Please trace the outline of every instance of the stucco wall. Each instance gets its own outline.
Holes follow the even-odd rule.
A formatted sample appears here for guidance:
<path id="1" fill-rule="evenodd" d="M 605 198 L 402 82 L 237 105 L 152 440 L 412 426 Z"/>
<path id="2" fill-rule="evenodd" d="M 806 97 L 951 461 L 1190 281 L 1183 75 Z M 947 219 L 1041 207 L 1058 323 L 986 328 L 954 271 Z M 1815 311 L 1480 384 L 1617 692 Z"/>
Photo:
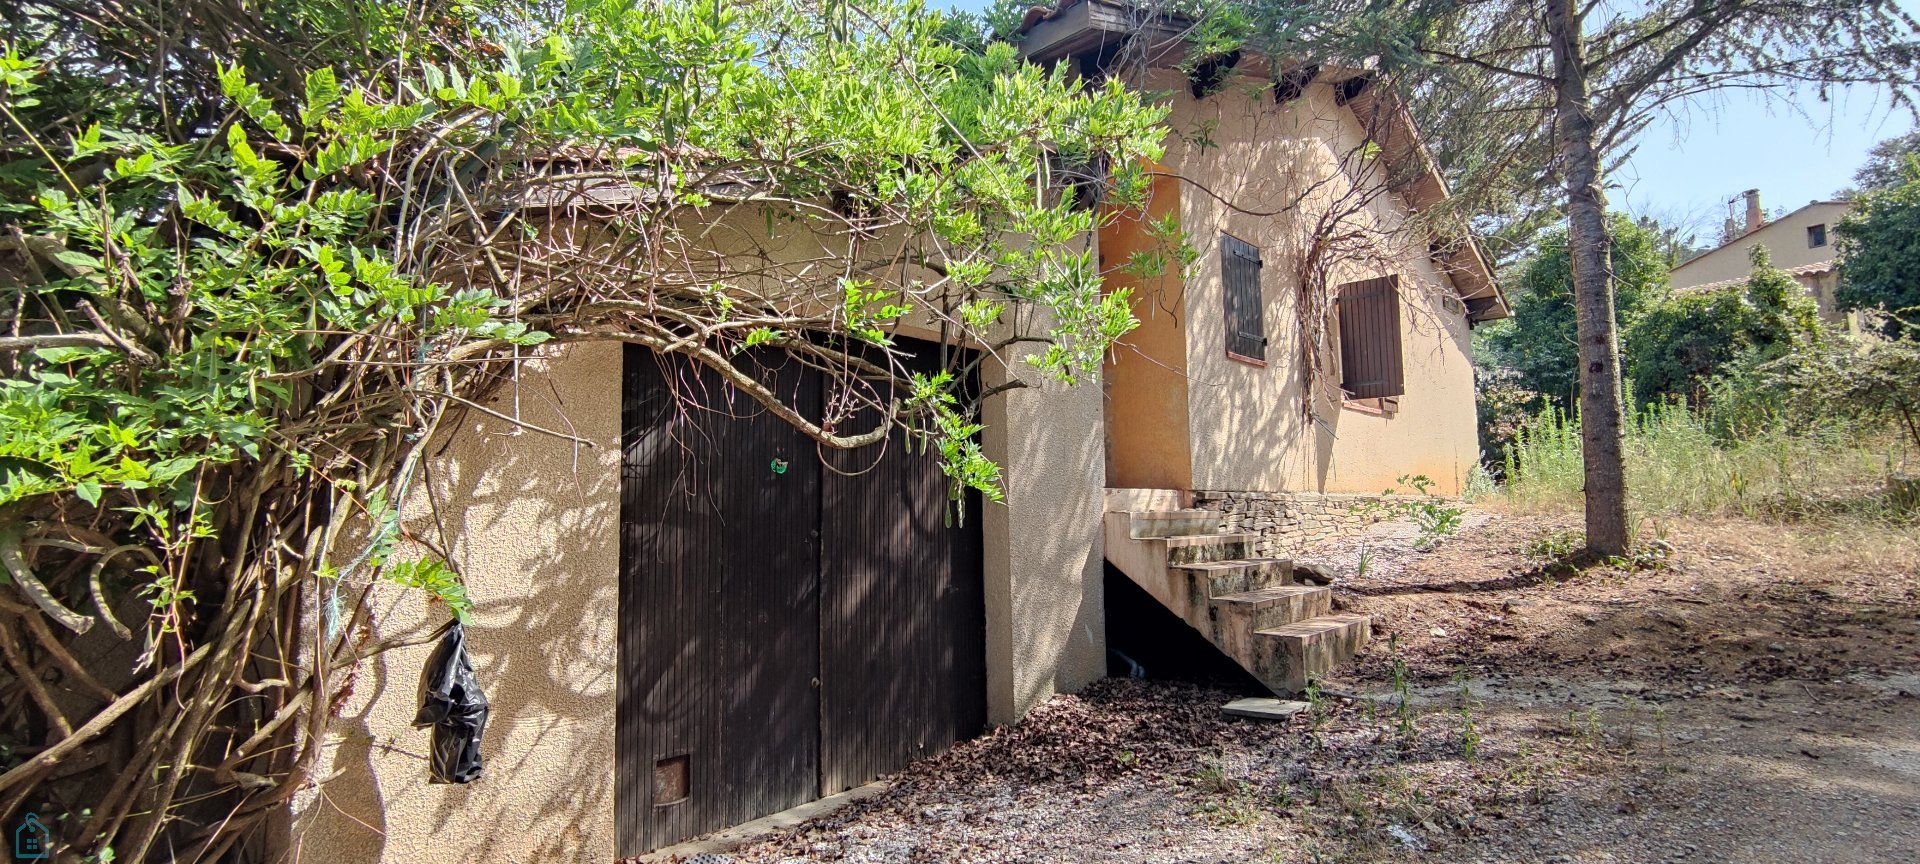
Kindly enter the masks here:
<path id="1" fill-rule="evenodd" d="M 1007 366 L 988 365 L 983 384 L 994 387 L 1016 376 L 1031 385 L 987 400 L 982 447 L 1002 468 L 1005 503 L 986 505 L 984 531 L 989 723 L 1009 723 L 1057 692 L 1072 692 L 1106 674 L 1103 590 L 1104 451 L 1101 389 L 1093 383 L 1070 387 L 1048 382 L 1024 360 L 1029 350 L 1007 352 Z"/>
<path id="2" fill-rule="evenodd" d="M 1118 271 L 1107 278 L 1106 289 L 1131 291 L 1133 312 L 1140 325 L 1109 353 L 1104 365 L 1102 381 L 1106 397 L 1107 485 L 1117 488 L 1188 488 L 1193 476 L 1189 446 L 1186 315 L 1180 267 L 1169 257 L 1167 266 L 1160 273 L 1146 278 Z M 1180 209 L 1180 182 L 1171 176 L 1155 177 L 1146 214 L 1123 213 L 1099 232 L 1099 255 L 1103 266 L 1117 269 L 1137 253 L 1166 253 L 1147 232 L 1142 219 L 1158 220 Z"/>
<path id="3" fill-rule="evenodd" d="M 1316 385 L 1311 415 L 1304 411 L 1303 328 L 1298 318 L 1300 263 L 1320 215 L 1345 206 L 1352 183 L 1341 162 L 1364 147 L 1365 132 L 1324 83 L 1313 85 L 1297 100 L 1276 107 L 1258 69 L 1248 68 L 1218 93 L 1198 101 L 1185 94 L 1184 80 L 1165 72 L 1149 86 L 1175 91 L 1168 164 L 1207 193 L 1185 192 L 1180 200 L 1183 227 L 1200 254 L 1184 291 L 1192 484 L 1194 490 L 1380 492 L 1402 474 L 1426 474 L 1442 493 L 1455 493 L 1478 456 L 1469 332 L 1463 311 L 1442 302 L 1454 289 L 1425 255 L 1425 243 L 1395 231 L 1408 216 L 1396 195 L 1374 195 L 1364 209 L 1343 218 L 1341 232 L 1370 231 L 1380 240 L 1366 255 L 1343 254 L 1330 272 L 1330 285 L 1394 273 L 1401 276 L 1403 356 L 1407 389 L 1394 415 L 1367 413 L 1326 397 L 1338 384 L 1329 376 Z M 1225 353 L 1224 299 L 1219 260 L 1221 234 L 1229 234 L 1260 248 L 1267 352 L 1265 366 L 1234 360 Z"/>
<path id="4" fill-rule="evenodd" d="M 1688 261 L 1673 270 L 1670 284 L 1676 289 L 1745 277 L 1750 271 L 1750 249 L 1756 245 L 1764 245 L 1768 248 L 1772 265 L 1785 269 L 1828 261 L 1835 257 L 1833 228 L 1849 208 L 1845 202 L 1820 202 L 1804 207 L 1726 245 Z M 1824 247 L 1811 248 L 1807 246 L 1806 228 L 1818 224 L 1827 225 L 1828 243 Z"/>
<path id="5" fill-rule="evenodd" d="M 403 511 L 411 529 L 437 537 L 436 514 L 476 607 L 468 645 L 493 709 L 483 747 L 486 776 L 464 787 L 427 783 L 428 731 L 412 729 L 419 677 L 432 642 L 383 654 L 359 669 L 350 699 L 330 727 L 321 770 L 325 782 L 296 801 L 286 860 L 346 864 L 366 862 L 611 861 L 614 855 L 614 754 L 618 541 L 620 345 L 577 346 L 527 367 L 518 385 L 519 412 L 527 422 L 595 441 L 591 450 L 476 413 L 431 461 Z M 989 399 L 984 447 L 1003 467 L 1006 504 L 987 504 L 984 514 L 989 720 L 1008 723 L 1054 693 L 1074 690 L 1105 674 L 1101 523 L 1104 464 L 1099 387 L 1046 384 L 1017 351 L 985 372 L 989 387 L 1018 374 L 1035 385 Z M 419 593 L 384 585 L 375 590 L 374 626 L 381 638 L 423 638 L 447 618 Z M 511 414 L 516 391 L 510 387 L 491 406 Z"/>
<path id="6" fill-rule="evenodd" d="M 449 554 L 460 566 L 476 611 L 467 644 L 492 709 L 483 744 L 484 777 L 467 786 L 428 783 L 429 731 L 412 729 L 421 672 L 433 643 L 388 652 L 365 663 L 355 675 L 351 696 L 330 728 L 319 772 L 325 782 L 298 798 L 287 860 L 322 864 L 609 861 L 614 852 L 614 747 L 620 374 L 619 345 L 568 348 L 558 359 L 528 365 L 517 386 L 520 417 L 597 443 L 590 449 L 471 411 L 465 428 L 429 461 L 403 511 L 409 528 L 428 536 L 445 536 Z M 447 619 L 444 609 L 430 608 L 421 592 L 385 586 L 375 588 L 373 626 L 381 639 L 423 638 Z M 493 403 L 496 410 L 513 413 L 517 389 L 510 384 Z"/>

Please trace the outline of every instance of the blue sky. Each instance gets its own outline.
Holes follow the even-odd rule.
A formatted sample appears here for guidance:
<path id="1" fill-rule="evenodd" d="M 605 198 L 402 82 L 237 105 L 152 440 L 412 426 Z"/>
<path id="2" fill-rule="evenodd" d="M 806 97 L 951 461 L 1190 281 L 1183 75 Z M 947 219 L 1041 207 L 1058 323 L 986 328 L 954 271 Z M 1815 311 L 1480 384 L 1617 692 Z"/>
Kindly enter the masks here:
<path id="1" fill-rule="evenodd" d="M 1705 238 L 1712 236 L 1725 212 L 1725 202 L 1748 188 L 1760 188 L 1763 205 L 1769 212 L 1783 212 L 1831 195 L 1848 184 L 1870 148 L 1878 141 L 1913 130 L 1909 116 L 1888 109 L 1881 95 L 1863 88 L 1835 91 L 1825 102 L 1811 89 L 1766 97 L 1747 92 L 1696 100 L 1669 113 L 1637 139 L 1637 150 L 1611 177 L 1610 196 L 1615 207 L 1688 226 Z M 935 5 L 977 10 L 987 5 L 987 0 L 931 0 Z M 1918 0 L 1901 3 L 1910 10 Z"/>
<path id="2" fill-rule="evenodd" d="M 1771 99 L 1750 93 L 1697 101 L 1670 114 L 1638 137 L 1638 148 L 1612 177 L 1614 203 L 1634 213 L 1686 224 L 1709 236 L 1725 213 L 1725 201 L 1749 188 L 1759 188 L 1763 205 L 1770 213 L 1794 209 L 1816 199 L 1825 199 L 1846 186 L 1874 143 L 1913 130 L 1913 123 L 1906 114 L 1889 110 L 1882 95 L 1865 88 L 1837 91 L 1824 103 L 1811 90 L 1777 94 Z"/>

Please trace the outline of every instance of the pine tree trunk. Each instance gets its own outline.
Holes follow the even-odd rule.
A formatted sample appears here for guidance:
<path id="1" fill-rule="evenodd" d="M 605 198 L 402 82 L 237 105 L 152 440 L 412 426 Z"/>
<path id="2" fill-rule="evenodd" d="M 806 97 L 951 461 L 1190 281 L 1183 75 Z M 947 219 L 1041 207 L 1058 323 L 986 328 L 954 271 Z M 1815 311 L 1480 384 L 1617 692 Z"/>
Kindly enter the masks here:
<path id="1" fill-rule="evenodd" d="M 1581 14 L 1574 0 L 1548 0 L 1546 22 L 1552 43 L 1556 94 L 1555 131 L 1557 152 L 1567 194 L 1568 249 L 1573 277 L 1580 371 L 1579 404 L 1583 443 L 1587 550 L 1603 557 L 1625 554 L 1629 535 L 1623 450 L 1623 409 L 1611 249 L 1596 118 L 1590 93 Z"/>

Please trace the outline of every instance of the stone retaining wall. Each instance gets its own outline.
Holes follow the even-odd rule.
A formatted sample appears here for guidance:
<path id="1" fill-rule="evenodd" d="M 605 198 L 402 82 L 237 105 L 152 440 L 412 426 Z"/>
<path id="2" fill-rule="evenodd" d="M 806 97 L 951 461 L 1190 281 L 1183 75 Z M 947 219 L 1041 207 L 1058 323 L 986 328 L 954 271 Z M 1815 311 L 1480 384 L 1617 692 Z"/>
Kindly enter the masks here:
<path id="1" fill-rule="evenodd" d="M 1221 512 L 1224 530 L 1233 533 L 1254 534 L 1260 537 L 1257 549 L 1260 554 L 1271 557 L 1285 557 L 1314 544 L 1357 533 L 1391 514 L 1379 508 L 1369 509 L 1361 506 L 1369 502 L 1389 503 L 1416 500 L 1414 496 L 1384 495 L 1218 491 L 1194 491 L 1192 507 Z"/>

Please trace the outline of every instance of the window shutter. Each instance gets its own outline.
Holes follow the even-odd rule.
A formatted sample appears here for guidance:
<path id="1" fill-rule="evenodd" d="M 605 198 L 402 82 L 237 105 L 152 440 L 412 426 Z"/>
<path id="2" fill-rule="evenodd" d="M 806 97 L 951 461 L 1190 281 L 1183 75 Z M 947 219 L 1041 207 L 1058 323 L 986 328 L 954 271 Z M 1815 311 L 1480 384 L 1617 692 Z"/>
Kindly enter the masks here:
<path id="1" fill-rule="evenodd" d="M 1388 276 L 1344 285 L 1339 289 L 1338 304 L 1342 388 L 1354 399 L 1401 396 L 1405 392 L 1401 348 L 1398 276 Z"/>
<path id="2" fill-rule="evenodd" d="M 1253 360 L 1264 361 L 1267 340 L 1264 328 L 1264 312 L 1260 279 L 1262 263 L 1257 249 L 1234 237 L 1223 235 L 1221 258 L 1225 304 L 1226 350 L 1233 355 Z"/>

